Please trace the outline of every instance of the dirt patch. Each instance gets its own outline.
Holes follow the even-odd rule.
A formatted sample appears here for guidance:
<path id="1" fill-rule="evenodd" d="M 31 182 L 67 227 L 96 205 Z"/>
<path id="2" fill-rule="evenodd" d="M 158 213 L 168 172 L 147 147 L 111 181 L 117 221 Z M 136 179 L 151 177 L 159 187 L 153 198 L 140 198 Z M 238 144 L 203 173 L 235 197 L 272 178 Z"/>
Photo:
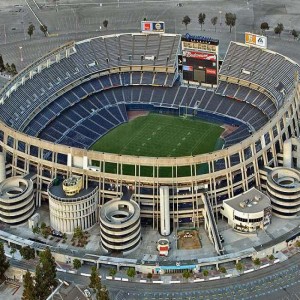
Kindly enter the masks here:
<path id="1" fill-rule="evenodd" d="M 238 126 L 233 126 L 225 124 L 220 127 L 224 128 L 224 130 L 221 136 L 220 137 L 224 139 L 226 137 L 232 133 L 240 127 Z"/>
<path id="2" fill-rule="evenodd" d="M 198 249 L 202 247 L 199 237 L 198 232 L 195 230 L 180 230 L 177 232 L 178 244 L 178 249 L 183 249 L 187 250 Z"/>
<path id="3" fill-rule="evenodd" d="M 137 110 L 135 111 L 129 111 L 127 112 L 128 120 L 130 121 L 138 117 L 143 116 L 147 116 L 149 113 L 149 111 Z"/>

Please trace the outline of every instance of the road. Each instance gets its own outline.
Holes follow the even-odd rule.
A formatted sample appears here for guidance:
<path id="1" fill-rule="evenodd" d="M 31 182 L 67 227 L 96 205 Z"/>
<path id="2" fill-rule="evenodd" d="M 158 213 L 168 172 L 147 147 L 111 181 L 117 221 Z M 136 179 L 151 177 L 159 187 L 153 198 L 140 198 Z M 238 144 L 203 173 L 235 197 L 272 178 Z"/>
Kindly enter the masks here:
<path id="1" fill-rule="evenodd" d="M 149 300 L 159 299 L 163 300 L 172 299 L 177 300 L 220 299 L 220 298 L 229 300 L 236 299 L 259 299 L 263 300 L 267 299 L 286 300 L 300 299 L 299 282 L 300 284 L 300 255 L 299 253 L 285 261 L 266 268 L 236 277 L 197 283 L 169 284 L 159 284 L 115 281 L 109 280 L 102 280 L 102 283 L 106 285 L 113 300 L 131 300 L 135 299 L 140 300 L 142 299 Z M 74 274 L 64 273 L 58 272 L 57 274 L 60 279 L 82 285 L 88 285 L 90 278 Z M 11 265 L 26 269 L 33 269 L 33 266 L 30 267 L 27 262 L 11 260 Z"/>

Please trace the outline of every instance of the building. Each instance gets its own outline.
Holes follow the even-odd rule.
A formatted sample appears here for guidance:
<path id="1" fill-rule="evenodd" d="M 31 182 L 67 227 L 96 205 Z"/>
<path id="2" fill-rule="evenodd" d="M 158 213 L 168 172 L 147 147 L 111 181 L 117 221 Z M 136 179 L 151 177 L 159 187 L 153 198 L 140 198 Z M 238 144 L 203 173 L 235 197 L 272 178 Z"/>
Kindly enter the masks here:
<path id="1" fill-rule="evenodd" d="M 140 209 L 136 202 L 132 201 L 124 201 L 117 199 L 110 201 L 103 205 L 100 211 L 100 219 L 101 241 L 103 249 L 109 252 L 119 251 L 125 254 L 130 252 L 134 250 L 139 246 L 141 239 L 141 230 L 140 213 Z"/>
<path id="2" fill-rule="evenodd" d="M 73 233 L 76 227 L 80 227 L 84 231 L 89 229 L 97 222 L 98 218 L 97 214 L 98 210 L 97 206 L 98 204 L 98 187 L 94 187 L 82 188 L 82 178 L 77 176 L 73 176 L 66 179 L 62 182 L 56 179 L 49 184 L 48 191 L 49 200 L 50 222 L 52 228 L 63 233 Z"/>
<path id="3" fill-rule="evenodd" d="M 262 172 L 268 168 L 282 167 L 282 155 L 285 141 L 292 137 L 300 135 L 299 125 L 300 107 L 299 65 L 290 59 L 276 52 L 231 41 L 218 76 L 217 90 L 202 89 L 200 85 L 186 86 L 181 81 L 178 57 L 182 55 L 180 34 L 157 34 L 127 33 L 97 37 L 78 42 L 71 42 L 50 52 L 19 73 L 0 93 L 0 145 L 5 155 L 5 161 L 12 176 L 34 173 L 35 177 L 37 205 L 49 200 L 51 222 L 57 230 L 72 232 L 77 225 L 87 229 L 96 222 L 96 198 L 101 207 L 111 200 L 122 197 L 124 193 L 129 193 L 131 199 L 139 205 L 141 220 L 157 229 L 161 228 L 161 222 L 166 221 L 163 231 L 186 224 L 197 227 L 205 221 L 203 194 L 207 196 L 213 210 L 219 210 L 224 201 L 244 194 L 252 188 L 266 184 Z M 97 140 L 117 126 L 128 121 L 127 111 L 138 109 L 163 113 L 179 114 L 183 110 L 189 115 L 224 123 L 237 129 L 225 138 L 224 149 L 199 155 L 182 157 L 146 157 L 95 152 L 87 149 Z M 88 194 L 83 191 L 70 198 L 64 194 L 62 189 L 56 194 L 54 185 L 47 186 L 57 177 L 69 177 L 71 174 L 80 176 L 85 187 L 90 183 L 97 186 Z M 169 212 L 161 203 L 160 186 L 168 188 Z M 163 168 L 170 176 L 160 175 Z M 131 173 L 127 172 L 128 167 L 132 169 Z M 151 171 L 151 175 L 144 170 Z"/>
<path id="4" fill-rule="evenodd" d="M 10 225 L 19 225 L 25 223 L 33 215 L 35 208 L 35 194 L 32 179 L 27 179 L 22 176 L 15 176 L 6 179 L 0 183 L 0 221 Z"/>
<path id="5" fill-rule="evenodd" d="M 232 198 L 224 201 L 221 210 L 221 214 L 228 220 L 228 224 L 236 231 L 243 233 L 250 233 L 255 232 L 260 229 L 264 229 L 271 221 L 271 203 L 269 197 L 264 194 L 256 189 L 253 188 L 242 194 Z"/>
<path id="6" fill-rule="evenodd" d="M 293 218 L 298 216 L 300 211 L 300 173 L 298 170 L 284 167 L 278 167 L 268 171 L 267 179 L 267 189 L 266 187 L 267 194 L 271 199 L 272 206 L 272 210 L 273 214 L 279 217 L 284 218 Z"/>

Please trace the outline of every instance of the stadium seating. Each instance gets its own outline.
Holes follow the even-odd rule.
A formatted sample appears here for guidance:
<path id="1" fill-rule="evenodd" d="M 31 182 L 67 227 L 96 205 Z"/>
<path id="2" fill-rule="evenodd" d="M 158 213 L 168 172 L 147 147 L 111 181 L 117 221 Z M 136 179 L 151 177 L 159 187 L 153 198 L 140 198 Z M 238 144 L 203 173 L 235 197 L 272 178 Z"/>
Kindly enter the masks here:
<path id="1" fill-rule="evenodd" d="M 247 86 L 221 81 L 216 91 L 195 87 L 181 85 L 176 72 L 138 71 L 129 70 L 128 72 L 114 73 L 106 72 L 112 68 L 126 66 L 146 66 L 175 67 L 180 37 L 173 35 L 124 34 L 96 38 L 76 43 L 73 54 L 57 63 L 53 62 L 49 68 L 44 68 L 38 75 L 29 79 L 7 98 L 0 111 L 1 119 L 14 128 L 50 141 L 83 148 L 87 148 L 99 138 L 118 125 L 128 121 L 126 109 L 132 105 L 146 105 L 147 109 L 162 109 L 187 112 L 191 114 L 206 113 L 239 125 L 238 129 L 224 139 L 226 146 L 234 144 L 260 128 L 274 116 L 282 103 L 285 94 L 292 90 L 292 78 L 299 67 L 280 55 L 272 52 L 231 42 L 221 69 L 221 75 L 256 83 L 268 91 L 271 97 Z M 106 71 L 105 75 L 91 79 L 87 77 L 100 71 Z"/>
<path id="2" fill-rule="evenodd" d="M 266 89 L 272 96 L 278 107 L 281 107 L 284 99 L 287 94 L 292 91 L 295 73 L 296 71 L 300 72 L 300 67 L 285 57 L 277 53 L 256 47 L 251 47 L 247 45 L 233 42 L 231 42 L 220 71 L 220 75 L 228 76 L 254 83 Z"/>
<path id="3" fill-rule="evenodd" d="M 275 114 L 275 107 L 270 99 L 262 94 L 254 92 L 250 102 L 246 101 L 253 91 L 245 87 L 240 90 L 239 86 L 227 83 L 221 84 L 217 92 L 222 89 L 222 95 L 200 88 L 189 88 L 178 85 L 171 87 L 144 85 L 146 86 L 135 85 L 121 86 L 122 76 L 118 74 L 112 74 L 85 82 L 62 95 L 39 111 L 35 118 L 29 122 L 24 131 L 28 134 L 41 137 L 51 141 L 68 143 L 70 139 L 70 132 L 78 129 L 80 134 L 85 134 L 89 139 L 78 141 L 77 146 L 87 147 L 109 130 L 127 121 L 126 104 L 132 103 L 151 104 L 155 107 L 164 107 L 176 109 L 184 107 L 229 117 L 239 120 L 257 130 L 268 121 L 268 114 Z M 86 133 L 88 129 L 95 131 L 100 134 Z M 233 98 L 243 98 L 243 94 L 245 97 L 244 101 L 237 101 Z M 136 78 L 142 78 L 140 73 L 136 73 Z M 227 90 L 232 97 L 226 97 Z M 49 130 L 55 134 L 49 136 Z M 95 122 L 103 127 L 98 128 Z"/>
<path id="4" fill-rule="evenodd" d="M 221 81 L 216 91 L 216 93 L 241 101 L 247 102 L 259 108 L 265 114 L 270 118 L 274 116 L 277 110 L 276 106 L 272 100 L 267 96 L 263 94 L 244 86 L 241 86 L 237 84 L 229 83 Z"/>

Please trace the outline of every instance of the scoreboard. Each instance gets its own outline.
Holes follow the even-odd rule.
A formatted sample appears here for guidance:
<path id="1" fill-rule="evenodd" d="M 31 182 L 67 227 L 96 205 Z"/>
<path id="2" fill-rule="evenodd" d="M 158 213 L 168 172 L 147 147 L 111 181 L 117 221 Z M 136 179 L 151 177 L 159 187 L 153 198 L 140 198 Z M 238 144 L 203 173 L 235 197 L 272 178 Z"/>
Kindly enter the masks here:
<path id="1" fill-rule="evenodd" d="M 208 37 L 189 35 L 191 34 L 186 34 L 182 39 L 182 58 L 180 58 L 182 65 L 183 80 L 189 83 L 212 86 L 216 86 L 218 82 L 218 50 L 219 40 L 213 39 Z"/>

